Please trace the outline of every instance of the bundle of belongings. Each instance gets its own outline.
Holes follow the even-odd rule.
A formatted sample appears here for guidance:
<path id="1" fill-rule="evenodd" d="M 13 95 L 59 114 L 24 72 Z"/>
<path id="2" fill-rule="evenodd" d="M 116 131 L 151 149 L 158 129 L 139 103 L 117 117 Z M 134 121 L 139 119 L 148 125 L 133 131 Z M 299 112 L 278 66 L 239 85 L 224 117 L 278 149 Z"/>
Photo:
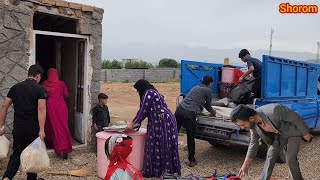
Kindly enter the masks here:
<path id="1" fill-rule="evenodd" d="M 127 125 L 128 124 L 118 124 L 108 127 L 103 127 L 103 130 L 106 132 L 117 132 L 121 133 L 126 129 Z M 141 125 L 139 124 L 135 124 L 134 127 L 134 131 L 139 131 L 139 129 Z"/>
<path id="2" fill-rule="evenodd" d="M 232 110 L 234 109 L 232 108 L 226 107 L 216 106 L 212 106 L 212 107 L 216 112 L 216 116 L 217 118 L 230 119 L 230 115 Z M 209 112 L 205 109 L 203 109 L 201 113 L 202 114 L 208 116 L 212 113 Z"/>
<path id="3" fill-rule="evenodd" d="M 251 104 L 253 101 L 254 96 L 253 89 L 256 82 L 256 79 L 252 79 L 241 82 L 230 91 L 230 96 L 233 101 L 239 104 Z"/>
<path id="4" fill-rule="evenodd" d="M 239 82 L 239 79 L 243 74 L 242 70 L 239 69 L 234 66 L 230 65 L 225 65 L 223 66 L 222 75 L 222 79 L 220 83 L 219 81 L 219 94 L 221 98 L 228 98 L 230 99 L 237 104 L 252 104 L 253 100 L 255 97 L 259 97 L 261 95 L 256 94 L 253 92 L 255 84 L 258 80 L 251 76 L 247 76 L 242 82 Z M 226 70 L 225 73 L 224 72 L 223 74 L 224 70 Z"/>
<path id="5" fill-rule="evenodd" d="M 106 155 L 110 162 L 108 168 L 106 175 L 104 179 L 105 180 L 143 180 L 143 177 L 139 170 L 134 167 L 131 163 L 127 161 L 127 157 L 129 156 L 132 151 L 132 139 L 131 137 L 124 134 L 114 134 L 108 138 L 105 143 L 105 151 Z"/>
<path id="6" fill-rule="evenodd" d="M 166 173 L 160 177 L 160 180 L 241 180 L 241 178 L 234 174 L 230 174 L 222 176 L 218 176 L 217 173 L 216 169 L 214 173 L 212 176 L 208 177 L 200 177 L 202 176 L 192 175 L 193 174 L 186 176 L 180 176 L 176 174 L 166 174 Z"/>
<path id="7" fill-rule="evenodd" d="M 239 83 L 236 86 L 224 83 L 220 83 L 219 85 L 220 89 L 220 97 L 223 98 L 228 98 L 234 102 L 238 104 L 250 104 L 252 103 L 255 96 L 254 91 L 253 93 L 254 86 L 256 82 L 256 79 L 252 78 L 247 80 L 246 80 Z"/>
<path id="8" fill-rule="evenodd" d="M 217 100 L 218 99 L 213 99 L 211 103 L 212 107 L 216 112 L 216 117 L 219 118 L 226 119 L 230 119 L 230 116 L 231 112 L 235 106 L 237 105 L 230 100 L 232 99 L 224 98 L 223 99 Z M 201 114 L 207 116 L 208 116 L 211 114 L 204 108 L 203 107 Z"/>
<path id="9" fill-rule="evenodd" d="M 123 132 L 127 126 L 126 124 L 124 125 L 115 125 L 108 127 L 103 127 L 103 130 L 107 132 Z"/>

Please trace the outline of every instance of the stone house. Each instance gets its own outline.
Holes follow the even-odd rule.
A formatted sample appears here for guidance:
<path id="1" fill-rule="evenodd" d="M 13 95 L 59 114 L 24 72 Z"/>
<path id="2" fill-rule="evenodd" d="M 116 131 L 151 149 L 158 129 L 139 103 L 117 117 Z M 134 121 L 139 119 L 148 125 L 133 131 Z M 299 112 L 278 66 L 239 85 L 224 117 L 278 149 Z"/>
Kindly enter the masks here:
<path id="1" fill-rule="evenodd" d="M 29 66 L 36 63 L 42 66 L 46 72 L 51 67 L 57 68 L 61 78 L 66 84 L 70 93 L 70 97 L 67 101 L 69 112 L 69 126 L 74 142 L 74 146 L 84 146 L 91 141 L 91 106 L 97 102 L 97 96 L 100 90 L 101 49 L 102 41 L 102 21 L 104 10 L 99 8 L 60 0 L 0 0 L 0 96 L 0 103 L 2 103 L 12 85 L 22 81 L 27 77 L 27 70 Z M 7 117 L 6 132 L 10 139 L 12 129 L 13 119 L 13 110 L 11 106 Z M 45 74 L 42 81 L 46 79 L 46 74 Z"/>

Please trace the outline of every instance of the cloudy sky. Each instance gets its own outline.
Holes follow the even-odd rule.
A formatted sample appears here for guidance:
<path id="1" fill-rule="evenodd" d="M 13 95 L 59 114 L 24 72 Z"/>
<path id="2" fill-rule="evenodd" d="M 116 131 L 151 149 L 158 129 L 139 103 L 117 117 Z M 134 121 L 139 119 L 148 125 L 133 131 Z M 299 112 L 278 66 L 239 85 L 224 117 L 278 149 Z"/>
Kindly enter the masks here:
<path id="1" fill-rule="evenodd" d="M 148 46 L 155 46 L 158 44 L 166 44 L 180 46 L 186 46 L 190 48 L 223 49 L 246 48 L 252 50 L 268 50 L 269 46 L 270 30 L 272 26 L 274 28 L 273 43 L 273 50 L 285 51 L 317 53 L 317 41 L 320 41 L 320 14 L 279 14 L 279 4 L 283 2 L 289 2 L 292 4 L 314 4 L 320 6 L 320 1 L 316 0 L 293 1 L 267 0 L 262 1 L 252 0 L 243 0 L 239 1 L 231 0 L 68 0 L 71 1 L 91 5 L 103 8 L 105 12 L 103 22 L 103 58 L 109 58 L 107 51 L 108 49 L 123 47 L 123 52 L 126 51 L 125 47 L 136 44 Z"/>

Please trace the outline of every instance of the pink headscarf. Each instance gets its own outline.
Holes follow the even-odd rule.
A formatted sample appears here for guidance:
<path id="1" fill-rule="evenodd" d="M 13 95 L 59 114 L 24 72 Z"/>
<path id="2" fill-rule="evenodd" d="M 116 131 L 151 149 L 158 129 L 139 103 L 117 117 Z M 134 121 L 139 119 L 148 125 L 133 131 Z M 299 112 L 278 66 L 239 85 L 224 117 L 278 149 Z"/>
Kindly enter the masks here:
<path id="1" fill-rule="evenodd" d="M 42 85 L 43 85 L 43 87 L 48 91 L 46 92 L 50 92 L 55 89 L 55 88 L 59 81 L 58 71 L 54 68 L 50 68 L 48 71 L 48 76 L 47 80 L 44 81 Z"/>

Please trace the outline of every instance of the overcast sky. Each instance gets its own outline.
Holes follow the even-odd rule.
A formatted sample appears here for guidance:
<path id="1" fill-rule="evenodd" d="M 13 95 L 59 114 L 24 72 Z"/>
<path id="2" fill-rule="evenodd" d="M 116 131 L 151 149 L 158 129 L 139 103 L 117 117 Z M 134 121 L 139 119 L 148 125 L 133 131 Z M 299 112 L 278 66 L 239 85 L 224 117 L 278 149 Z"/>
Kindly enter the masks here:
<path id="1" fill-rule="evenodd" d="M 131 44 L 138 43 L 148 45 L 152 45 L 161 43 L 177 45 L 183 45 L 195 48 L 224 49 L 241 48 L 247 48 L 253 50 L 268 50 L 269 45 L 270 30 L 272 26 L 275 30 L 273 38 L 273 50 L 305 52 L 317 53 L 317 41 L 320 41 L 320 14 L 297 14 L 299 15 L 288 14 L 284 15 L 279 13 L 278 7 L 281 2 L 289 2 L 292 4 L 317 4 L 320 8 L 320 1 L 316 0 L 290 1 L 270 0 L 243 0 L 239 1 L 231 0 L 68 0 L 71 1 L 96 6 L 104 9 L 103 28 L 103 56 L 106 56 L 105 49 L 119 47 Z"/>

